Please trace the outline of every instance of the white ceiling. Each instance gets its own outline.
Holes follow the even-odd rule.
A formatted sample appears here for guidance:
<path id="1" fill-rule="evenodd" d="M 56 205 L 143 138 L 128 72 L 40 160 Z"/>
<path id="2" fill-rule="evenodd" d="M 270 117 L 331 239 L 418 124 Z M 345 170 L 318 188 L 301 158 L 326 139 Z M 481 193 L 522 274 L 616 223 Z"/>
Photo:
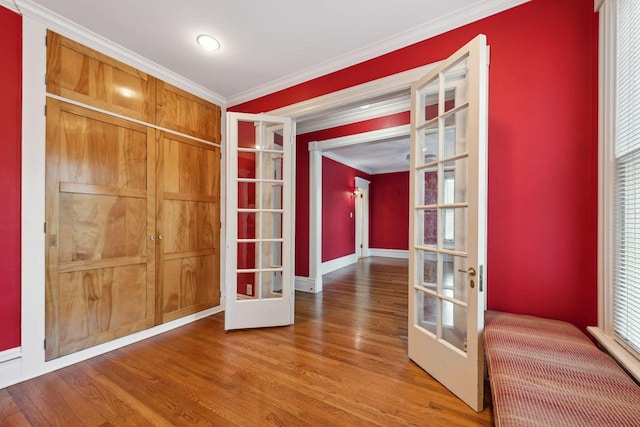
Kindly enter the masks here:
<path id="1" fill-rule="evenodd" d="M 24 12 L 42 8 L 61 16 L 56 22 L 68 22 L 80 26 L 184 78 L 231 106 L 358 63 L 523 3 L 528 0 L 350 0 L 323 0 L 319 1 L 285 0 L 260 1 L 249 0 L 0 0 L 0 4 Z M 377 173 L 407 169 L 408 138 L 336 149 L 327 155 L 371 173 Z M 326 128 L 408 109 L 408 94 L 395 94 L 393 99 L 371 100 L 372 109 L 365 111 L 358 105 L 352 105 L 319 117 L 310 117 L 298 123 L 299 133 Z M 204 33 L 212 35 L 220 41 L 222 48 L 215 52 L 206 52 L 195 43 L 196 36 Z"/>
<path id="2" fill-rule="evenodd" d="M 182 76 L 228 100 L 229 105 L 277 90 L 376 56 L 516 5 L 527 0 L 397 0 L 393 1 L 369 0 L 323 0 L 319 1 L 281 0 L 264 1 L 244 0 L 14 0 L 18 7 L 28 8 L 30 4 L 39 5 L 137 54 Z M 195 42 L 196 36 L 203 33 L 211 34 L 221 42 L 221 50 L 212 53 L 202 50 Z"/>
<path id="3" fill-rule="evenodd" d="M 407 137 L 400 138 L 335 148 L 322 154 L 327 157 L 372 175 L 376 174 L 397 172 L 409 170 L 409 161 L 408 156 L 410 149 L 410 139 Z"/>

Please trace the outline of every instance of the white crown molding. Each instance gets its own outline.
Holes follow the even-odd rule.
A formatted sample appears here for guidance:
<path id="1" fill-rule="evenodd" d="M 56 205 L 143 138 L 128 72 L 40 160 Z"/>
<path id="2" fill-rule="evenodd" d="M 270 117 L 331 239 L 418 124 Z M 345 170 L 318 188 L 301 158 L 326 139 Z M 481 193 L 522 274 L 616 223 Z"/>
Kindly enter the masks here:
<path id="1" fill-rule="evenodd" d="M 15 12 L 20 13 L 20 11 L 17 7 L 17 6 L 13 1 L 5 0 L 0 0 L 0 6 L 2 6 L 6 8 Z"/>
<path id="2" fill-rule="evenodd" d="M 329 150 L 333 148 L 342 147 L 370 142 L 409 136 L 410 130 L 410 125 L 402 125 L 399 126 L 351 135 L 319 141 L 309 142 L 308 147 L 309 151 L 322 151 Z"/>
<path id="3" fill-rule="evenodd" d="M 337 108 L 380 97 L 389 96 L 395 93 L 400 94 L 408 91 L 413 83 L 435 68 L 440 62 L 436 62 L 378 79 L 309 99 L 272 110 L 266 113 L 273 115 L 291 117 L 298 121 L 304 120 L 308 117 Z"/>
<path id="4" fill-rule="evenodd" d="M 105 54 L 189 92 L 206 100 L 214 103 L 224 108 L 227 104 L 226 98 L 201 86 L 160 65 L 153 62 L 65 18 L 29 0 L 15 0 L 21 14 L 31 18 L 43 24 L 49 29 Z M 1 0 L 4 4 L 9 2 Z"/>
<path id="5" fill-rule="evenodd" d="M 410 29 L 381 41 L 337 57 L 322 64 L 314 66 L 300 72 L 294 73 L 257 87 L 237 94 L 227 98 L 228 105 L 233 106 L 267 95 L 357 64 L 413 44 L 436 36 L 457 28 L 523 4 L 531 0 L 487 0 L 479 1 L 473 5 L 440 18 Z"/>
<path id="6" fill-rule="evenodd" d="M 370 175 L 373 174 L 373 170 L 362 166 L 352 160 L 343 157 L 339 155 L 332 152 L 324 152 L 321 154 L 325 157 L 352 168 Z"/>
<path id="7" fill-rule="evenodd" d="M 386 167 L 374 170 L 372 174 L 373 175 L 377 175 L 391 173 L 404 172 L 408 172 L 409 170 L 409 162 L 407 161 L 406 165 L 391 167 Z"/>
<path id="8" fill-rule="evenodd" d="M 298 135 L 339 126 L 387 116 L 398 113 L 409 111 L 410 107 L 410 95 L 407 94 L 400 97 L 374 104 L 369 108 L 363 109 L 359 107 L 346 111 L 339 111 L 335 113 L 323 114 L 317 118 L 311 117 L 302 122 L 297 122 L 297 133 Z"/>

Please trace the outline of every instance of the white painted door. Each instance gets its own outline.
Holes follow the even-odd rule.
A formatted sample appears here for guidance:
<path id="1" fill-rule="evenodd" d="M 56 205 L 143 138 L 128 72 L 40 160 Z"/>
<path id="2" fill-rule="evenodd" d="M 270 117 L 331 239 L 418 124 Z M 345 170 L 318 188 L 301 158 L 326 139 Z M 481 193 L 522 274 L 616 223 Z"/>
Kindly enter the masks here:
<path id="1" fill-rule="evenodd" d="M 483 410 L 483 378 L 484 368 L 482 333 L 484 325 L 485 291 L 487 136 L 487 88 L 488 74 L 486 36 L 479 35 L 412 86 L 410 201 L 409 325 L 408 356 L 477 412 Z"/>
<path id="2" fill-rule="evenodd" d="M 355 177 L 355 219 L 356 241 L 355 252 L 358 259 L 368 257 L 369 255 L 369 187 L 370 181 L 363 179 L 359 177 Z"/>
<path id="3" fill-rule="evenodd" d="M 291 118 L 239 113 L 227 113 L 227 165 L 228 177 L 226 185 L 227 203 L 226 215 L 227 223 L 227 244 L 225 320 L 225 330 L 288 325 L 294 323 L 294 278 L 293 255 L 294 238 L 293 164 L 295 145 Z"/>

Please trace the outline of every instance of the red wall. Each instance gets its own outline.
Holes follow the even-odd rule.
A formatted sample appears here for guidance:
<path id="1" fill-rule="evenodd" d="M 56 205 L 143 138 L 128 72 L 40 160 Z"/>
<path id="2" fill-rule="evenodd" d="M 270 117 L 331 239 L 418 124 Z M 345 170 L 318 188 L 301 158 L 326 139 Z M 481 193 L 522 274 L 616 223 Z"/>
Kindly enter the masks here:
<path id="1" fill-rule="evenodd" d="M 486 34 L 491 48 L 489 96 L 489 178 L 488 201 L 488 304 L 491 309 L 538 315 L 570 321 L 582 328 L 597 323 L 597 17 L 593 10 L 593 0 L 533 0 L 520 6 L 424 41 L 336 72 L 234 107 L 234 111 L 257 112 L 270 110 L 443 59 L 480 33 Z M 297 172 L 298 180 L 296 275 L 308 275 L 308 201 L 304 196 L 308 187 L 308 154 L 305 139 L 299 139 Z"/>
<path id="2" fill-rule="evenodd" d="M 323 156 L 322 163 L 322 262 L 328 261 L 355 253 L 355 198 L 354 193 L 356 176 L 371 181 L 371 177 L 365 173 Z"/>
<path id="3" fill-rule="evenodd" d="M 0 240 L 2 244 L 0 248 L 0 326 L 0 351 L 20 346 L 21 321 L 20 302 L 21 221 L 21 108 L 22 21 L 20 16 L 5 8 L 0 6 L 0 128 L 2 132 L 0 143 L 0 198 Z"/>
<path id="4" fill-rule="evenodd" d="M 398 172 L 394 173 L 379 174 L 371 176 L 369 208 L 369 248 L 408 250 L 409 220 L 409 172 Z"/>

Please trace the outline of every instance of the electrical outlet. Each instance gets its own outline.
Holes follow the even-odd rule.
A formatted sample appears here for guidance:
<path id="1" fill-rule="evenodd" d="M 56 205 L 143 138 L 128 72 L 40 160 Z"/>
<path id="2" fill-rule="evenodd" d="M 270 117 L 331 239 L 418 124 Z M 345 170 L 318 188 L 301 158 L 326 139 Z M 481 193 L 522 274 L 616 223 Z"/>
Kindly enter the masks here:
<path id="1" fill-rule="evenodd" d="M 251 284 L 247 284 L 246 289 L 247 295 L 252 296 L 253 294 L 253 285 Z"/>

